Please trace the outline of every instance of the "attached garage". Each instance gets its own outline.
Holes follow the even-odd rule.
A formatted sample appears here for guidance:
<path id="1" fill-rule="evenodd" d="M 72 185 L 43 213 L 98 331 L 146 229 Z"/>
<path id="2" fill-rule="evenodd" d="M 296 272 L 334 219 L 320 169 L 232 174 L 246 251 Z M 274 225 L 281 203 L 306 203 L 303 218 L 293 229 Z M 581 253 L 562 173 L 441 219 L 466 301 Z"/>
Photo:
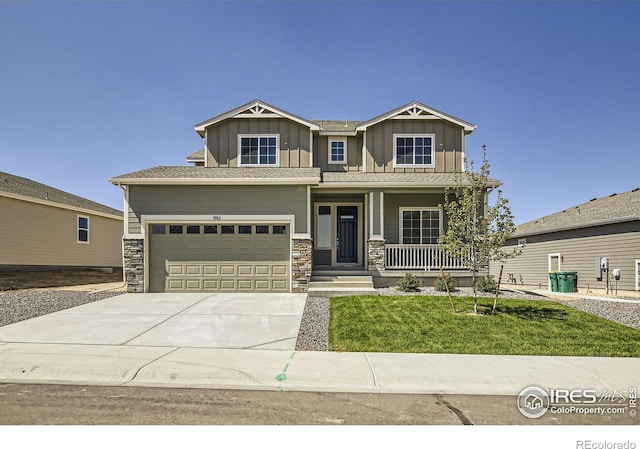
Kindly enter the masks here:
<path id="1" fill-rule="evenodd" d="M 149 225 L 148 232 L 149 292 L 165 292 L 234 291 L 240 292 L 261 291 L 290 292 L 290 224 L 265 223 L 159 223 Z"/>

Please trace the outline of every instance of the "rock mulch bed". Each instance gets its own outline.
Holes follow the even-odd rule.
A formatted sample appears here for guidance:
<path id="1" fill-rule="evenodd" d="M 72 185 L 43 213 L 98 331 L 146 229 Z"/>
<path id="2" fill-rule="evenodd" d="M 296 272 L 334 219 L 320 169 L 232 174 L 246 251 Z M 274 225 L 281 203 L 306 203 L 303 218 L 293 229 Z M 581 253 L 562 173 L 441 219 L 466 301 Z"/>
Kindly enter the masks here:
<path id="1" fill-rule="evenodd" d="M 124 292 L 117 290 L 99 292 L 95 292 L 47 289 L 25 289 L 23 290 L 13 290 L 0 292 L 0 326 L 2 326 L 62 310 L 118 295 Z"/>

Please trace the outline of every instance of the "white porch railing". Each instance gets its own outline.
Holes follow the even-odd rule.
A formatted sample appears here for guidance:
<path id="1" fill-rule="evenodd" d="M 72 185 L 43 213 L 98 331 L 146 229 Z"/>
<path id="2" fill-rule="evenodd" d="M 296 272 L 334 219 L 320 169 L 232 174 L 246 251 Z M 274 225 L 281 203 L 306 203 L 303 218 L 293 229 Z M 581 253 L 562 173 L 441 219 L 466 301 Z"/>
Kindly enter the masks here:
<path id="1" fill-rule="evenodd" d="M 390 269 L 431 270 L 439 270 L 440 266 L 446 269 L 466 269 L 459 259 L 450 256 L 446 253 L 438 249 L 438 245 L 406 244 L 385 244 L 385 268 Z"/>

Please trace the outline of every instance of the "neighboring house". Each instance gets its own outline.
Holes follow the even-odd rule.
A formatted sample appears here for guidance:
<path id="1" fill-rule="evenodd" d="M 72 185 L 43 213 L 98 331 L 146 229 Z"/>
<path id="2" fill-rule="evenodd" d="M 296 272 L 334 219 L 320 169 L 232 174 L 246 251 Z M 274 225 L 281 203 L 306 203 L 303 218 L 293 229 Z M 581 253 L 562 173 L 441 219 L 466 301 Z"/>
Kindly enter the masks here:
<path id="1" fill-rule="evenodd" d="M 194 166 L 161 166 L 115 177 L 109 181 L 125 190 L 125 269 L 130 291 L 307 291 L 312 273 L 371 274 L 377 285 L 390 284 L 407 271 L 436 275 L 442 263 L 447 270 L 461 270 L 459 262 L 440 254 L 436 243 L 446 221 L 441 208 L 446 187 L 456 186 L 455 173 L 465 170 L 465 139 L 477 126 L 415 101 L 366 121 L 309 120 L 256 100 L 195 125 L 195 130 L 205 141 L 202 149 L 186 157 Z"/>
<path id="2" fill-rule="evenodd" d="M 578 289 L 581 291 L 606 289 L 608 276 L 610 287 L 616 286 L 616 279 L 612 279 L 614 270 L 620 270 L 620 278 L 617 284 L 618 290 L 640 291 L 640 188 L 632 191 L 598 198 L 571 208 L 540 218 L 518 226 L 513 238 L 505 243 L 510 249 L 519 244 L 523 250 L 521 255 L 504 263 L 503 282 L 549 287 L 549 271 L 572 271 L 578 273 Z M 491 267 L 491 274 L 498 275 L 500 264 L 495 262 Z M 608 273 L 601 269 L 603 257 L 608 259 Z"/>
<path id="3" fill-rule="evenodd" d="M 54 269 L 76 267 L 107 268 L 122 267 L 122 233 L 123 215 L 120 211 L 22 177 L 0 172 L 0 255 L 0 270 Z"/>

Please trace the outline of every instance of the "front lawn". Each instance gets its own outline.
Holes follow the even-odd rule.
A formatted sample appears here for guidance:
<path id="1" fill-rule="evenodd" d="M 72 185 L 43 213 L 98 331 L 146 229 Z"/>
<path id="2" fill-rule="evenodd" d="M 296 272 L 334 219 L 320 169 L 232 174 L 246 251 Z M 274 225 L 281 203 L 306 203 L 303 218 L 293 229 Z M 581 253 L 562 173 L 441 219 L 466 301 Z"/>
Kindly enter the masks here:
<path id="1" fill-rule="evenodd" d="M 473 310 L 473 298 L 455 298 L 457 308 L 463 312 L 453 313 L 447 296 L 353 296 L 332 298 L 330 308 L 329 343 L 331 351 L 368 352 L 404 352 L 527 355 L 599 356 L 640 357 L 640 331 L 551 301 L 501 299 L 498 304 L 498 315 L 490 315 L 492 298 L 479 299 L 479 315 L 465 313 Z"/>

